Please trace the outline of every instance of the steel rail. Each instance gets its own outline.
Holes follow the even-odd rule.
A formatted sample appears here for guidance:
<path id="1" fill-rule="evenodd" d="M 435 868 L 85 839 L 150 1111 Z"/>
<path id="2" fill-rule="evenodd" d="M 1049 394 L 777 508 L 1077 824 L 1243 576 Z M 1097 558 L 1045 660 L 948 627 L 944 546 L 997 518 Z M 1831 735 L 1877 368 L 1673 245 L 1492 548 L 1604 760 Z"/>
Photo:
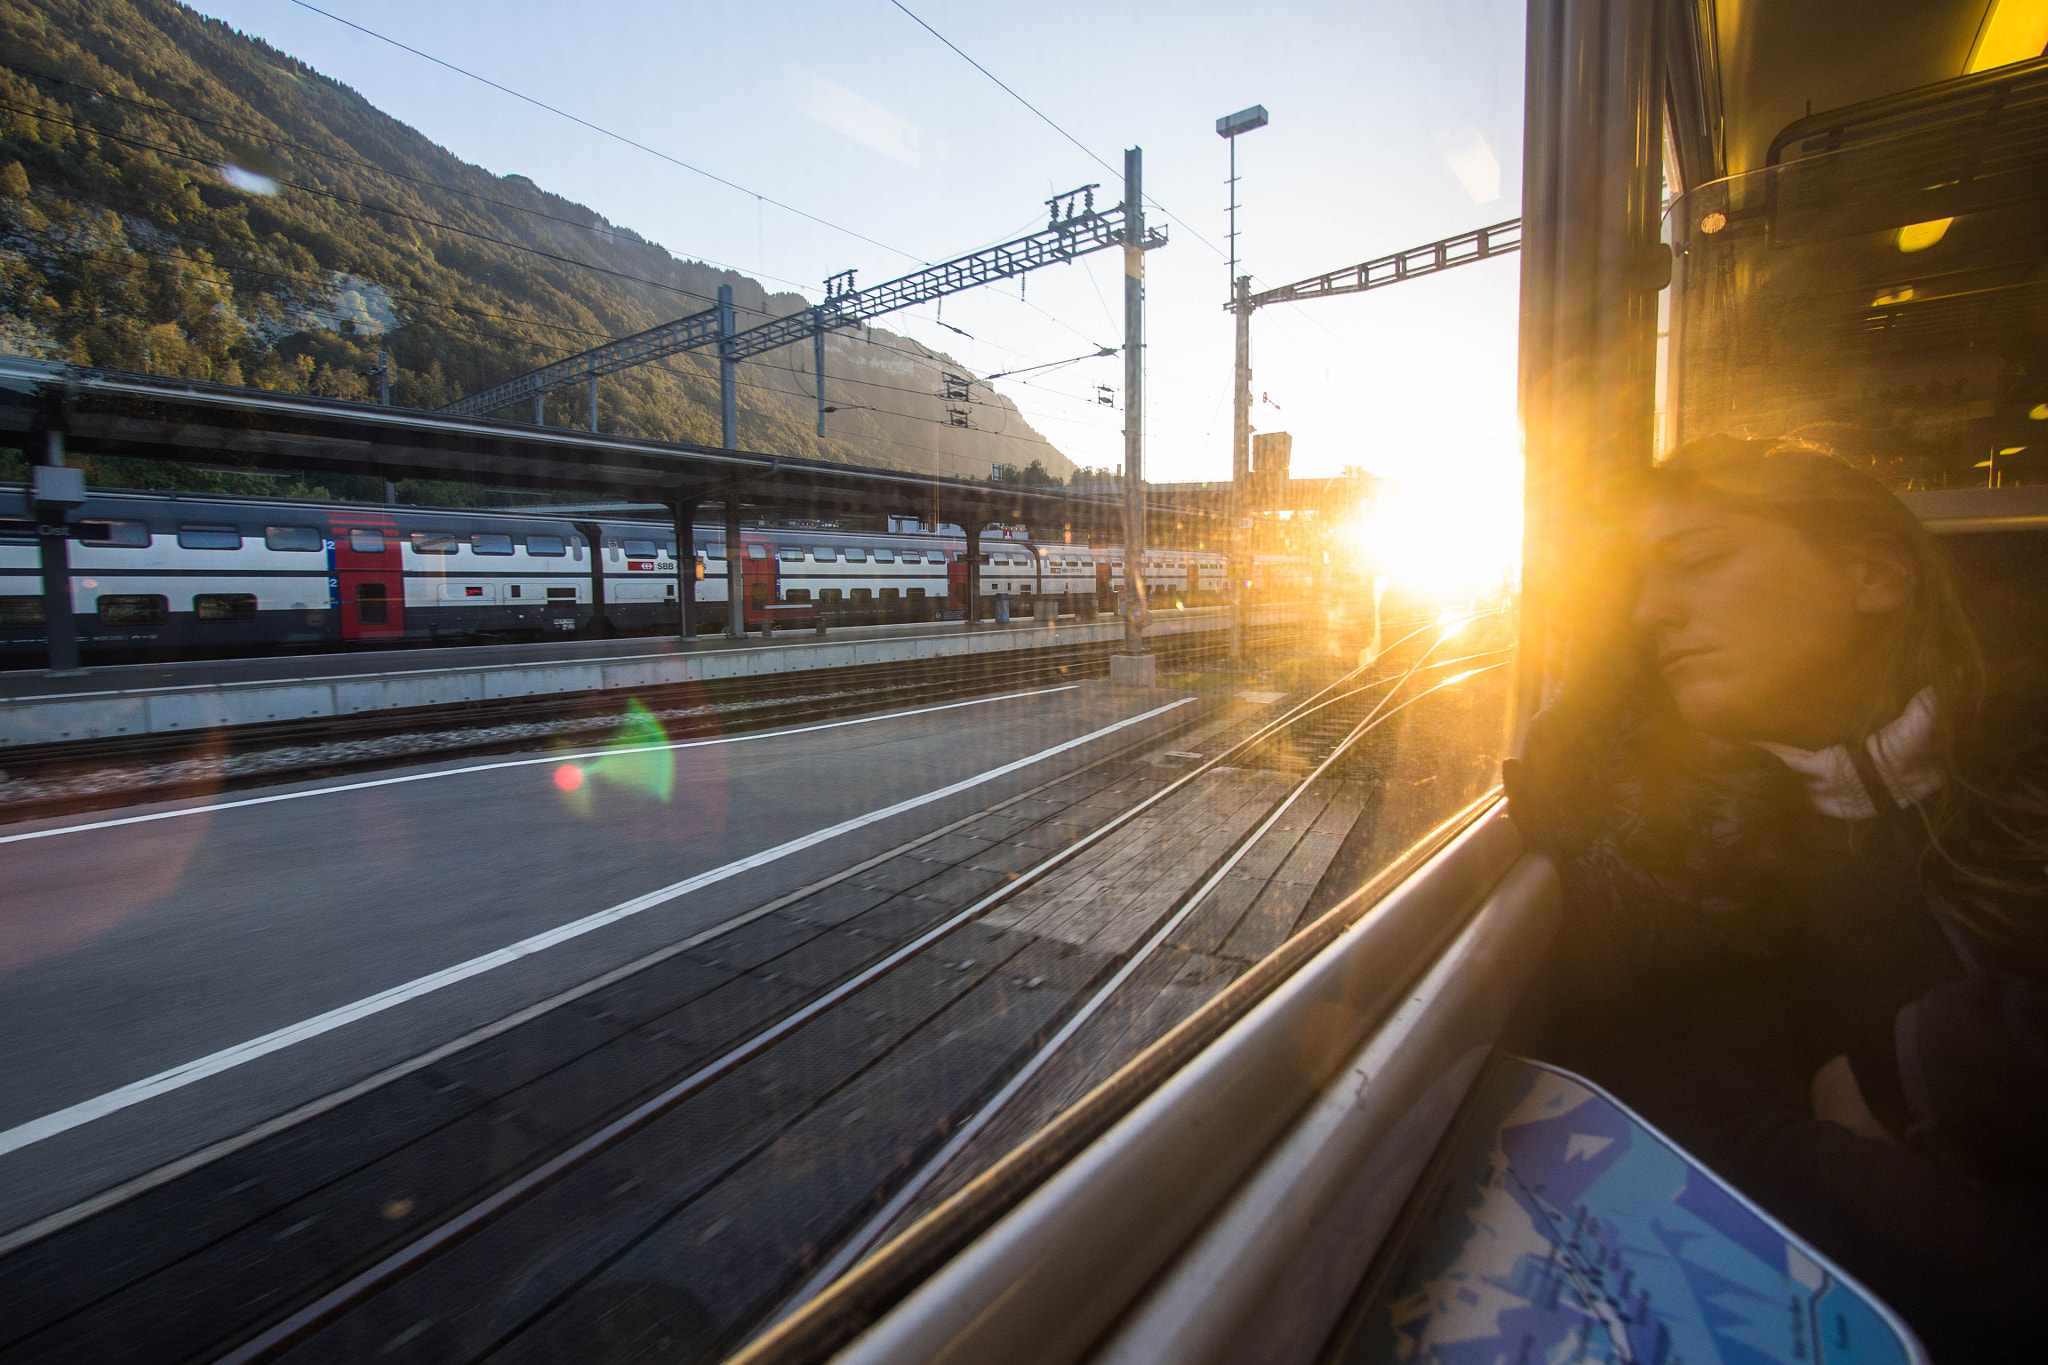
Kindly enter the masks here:
<path id="1" fill-rule="evenodd" d="M 1341 690 L 1371 664 L 1351 671 L 1255 732 L 981 898 L 634 1107 L 217 1358 L 217 1365 L 248 1365 L 277 1358 L 357 1306 L 460 1243 L 555 1182 L 650 1125 L 696 1093 L 898 967 L 923 950 L 1038 881 L 1172 795 L 1311 712 L 1329 694 Z M 1374 680 L 1353 693 L 1392 681 L 1397 687 L 1415 671 L 1413 666 L 1397 678 Z M 1429 629 L 1426 625 L 1395 642 L 1391 650 Z"/>

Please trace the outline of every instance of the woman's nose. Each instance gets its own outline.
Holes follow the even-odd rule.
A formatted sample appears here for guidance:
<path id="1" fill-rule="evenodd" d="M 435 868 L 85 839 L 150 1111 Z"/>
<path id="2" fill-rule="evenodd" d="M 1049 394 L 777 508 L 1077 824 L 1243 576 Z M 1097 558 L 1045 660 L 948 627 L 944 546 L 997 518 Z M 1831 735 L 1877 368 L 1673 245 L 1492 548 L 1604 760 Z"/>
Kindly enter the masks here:
<path id="1" fill-rule="evenodd" d="M 1683 624 L 1684 613 L 1676 595 L 1663 587 L 1652 577 L 1646 577 L 1639 587 L 1632 614 L 1633 623 L 1640 629 L 1667 629 Z"/>

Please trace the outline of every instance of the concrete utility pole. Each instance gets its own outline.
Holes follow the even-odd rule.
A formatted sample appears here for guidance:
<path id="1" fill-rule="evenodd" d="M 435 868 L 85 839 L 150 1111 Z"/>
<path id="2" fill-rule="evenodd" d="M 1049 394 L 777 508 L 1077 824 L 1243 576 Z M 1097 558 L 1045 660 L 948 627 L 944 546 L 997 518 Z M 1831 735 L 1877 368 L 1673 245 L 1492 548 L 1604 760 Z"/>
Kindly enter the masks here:
<path id="1" fill-rule="evenodd" d="M 1232 665 L 1243 665 L 1244 610 L 1242 602 L 1247 572 L 1244 524 L 1249 515 L 1250 433 L 1250 365 L 1249 360 L 1250 276 L 1238 274 L 1237 240 L 1238 177 L 1234 160 L 1237 136 L 1268 125 L 1268 111 L 1260 104 L 1216 120 L 1216 132 L 1230 144 L 1229 267 L 1235 323 L 1235 356 L 1233 410 L 1233 462 L 1229 534 L 1229 657 Z"/>
<path id="2" fill-rule="evenodd" d="M 732 341 L 736 331 L 732 287 L 721 284 L 718 289 L 718 322 L 719 326 L 720 388 L 723 448 L 730 450 L 737 449 L 736 370 Z"/>
<path id="3" fill-rule="evenodd" d="M 1144 238 L 1141 148 L 1131 148 L 1125 152 L 1124 254 L 1125 276 L 1125 533 L 1126 593 L 1124 650 L 1111 657 L 1113 684 L 1150 687 L 1156 684 L 1156 660 L 1147 648 L 1144 636 L 1148 617 L 1144 563 L 1146 546 L 1143 422 L 1144 406 Z"/>

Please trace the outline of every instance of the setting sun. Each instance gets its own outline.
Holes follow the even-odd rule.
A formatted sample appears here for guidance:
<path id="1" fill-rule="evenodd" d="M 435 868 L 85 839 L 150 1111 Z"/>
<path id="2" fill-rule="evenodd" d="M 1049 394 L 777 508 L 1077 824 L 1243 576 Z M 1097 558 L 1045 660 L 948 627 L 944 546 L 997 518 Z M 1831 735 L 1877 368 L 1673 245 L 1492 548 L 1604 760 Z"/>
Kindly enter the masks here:
<path id="1" fill-rule="evenodd" d="M 1390 480 L 1356 525 L 1353 535 L 1363 562 L 1395 588 L 1436 599 L 1460 599 L 1503 592 L 1512 587 L 1520 557 L 1522 514 L 1519 470 L 1464 478 L 1412 477 Z"/>

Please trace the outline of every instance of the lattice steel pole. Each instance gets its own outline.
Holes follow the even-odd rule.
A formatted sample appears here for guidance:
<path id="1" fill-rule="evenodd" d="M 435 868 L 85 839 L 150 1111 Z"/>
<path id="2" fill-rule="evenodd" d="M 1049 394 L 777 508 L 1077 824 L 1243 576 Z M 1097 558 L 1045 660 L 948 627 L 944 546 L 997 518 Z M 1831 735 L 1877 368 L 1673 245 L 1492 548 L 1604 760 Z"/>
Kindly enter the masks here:
<path id="1" fill-rule="evenodd" d="M 718 289 L 719 357 L 720 392 L 723 447 L 728 450 L 737 449 L 736 370 L 732 341 L 735 331 L 733 292 L 730 285 L 721 284 Z"/>
<path id="2" fill-rule="evenodd" d="M 1146 540 L 1143 420 L 1144 414 L 1144 222 L 1142 190 L 1142 149 L 1132 148 L 1125 152 L 1124 254 L 1125 334 L 1125 541 L 1126 584 L 1125 641 L 1123 652 L 1112 660 L 1112 680 L 1151 686 L 1157 667 L 1146 647 L 1145 630 L 1148 614 L 1144 564 Z"/>

